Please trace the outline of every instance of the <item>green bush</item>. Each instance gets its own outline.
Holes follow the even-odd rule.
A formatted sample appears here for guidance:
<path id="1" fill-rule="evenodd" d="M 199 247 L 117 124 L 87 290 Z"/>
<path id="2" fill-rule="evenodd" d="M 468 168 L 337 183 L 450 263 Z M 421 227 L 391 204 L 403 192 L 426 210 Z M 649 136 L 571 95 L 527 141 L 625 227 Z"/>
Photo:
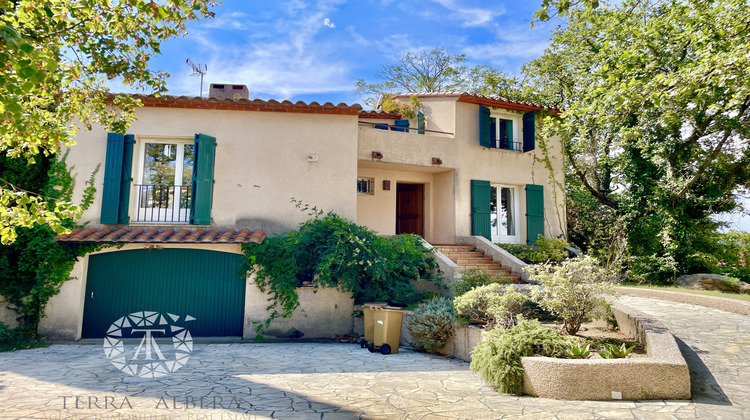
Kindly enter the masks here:
<path id="1" fill-rule="evenodd" d="M 577 333 L 583 321 L 588 318 L 604 317 L 609 306 L 606 298 L 615 295 L 611 277 L 607 272 L 599 267 L 596 260 L 591 256 L 583 259 L 569 259 L 559 265 L 545 264 L 525 267 L 531 279 L 537 281 L 542 287 L 532 288 L 532 298 L 538 303 L 562 319 L 564 328 L 568 334 L 573 335 Z"/>
<path id="2" fill-rule="evenodd" d="M 540 233 L 536 242 L 533 246 L 521 244 L 510 244 L 498 243 L 497 245 L 518 258 L 527 263 L 531 264 L 551 262 L 558 263 L 565 259 L 569 253 L 565 248 L 569 245 L 564 239 L 556 238 L 545 239 Z"/>
<path id="3" fill-rule="evenodd" d="M 489 275 L 484 269 L 478 268 L 471 268 L 465 270 L 462 274 L 461 279 L 453 282 L 450 286 L 454 293 L 454 296 L 460 296 L 477 287 L 492 284 L 508 284 L 508 278 L 499 274 L 495 275 Z"/>
<path id="4" fill-rule="evenodd" d="M 405 307 L 420 300 L 410 281 L 421 279 L 432 279 L 432 271 L 437 265 L 416 235 L 402 235 L 392 238 L 379 237 L 375 232 L 332 213 L 324 215 L 314 207 L 310 214 L 313 218 L 301 224 L 300 228 L 278 237 L 267 238 L 260 244 L 248 244 L 241 246 L 246 257 L 243 267 L 247 272 L 256 274 L 255 283 L 261 291 L 270 293 L 270 318 L 258 327 L 259 332 L 276 317 L 289 317 L 299 305 L 296 289 L 305 281 L 315 286 L 336 288 L 345 292 L 352 292 L 356 304 L 371 301 L 384 301 Z M 308 208 L 297 201 L 297 207 Z"/>
<path id="5" fill-rule="evenodd" d="M 497 323 L 507 328 L 517 325 L 517 315 L 521 313 L 523 304 L 528 298 L 519 292 L 512 286 L 503 286 L 496 283 L 484 286 L 480 286 L 456 298 L 454 304 L 454 308 L 459 315 L 466 318 L 473 323 L 482 324 L 492 329 Z"/>
<path id="6" fill-rule="evenodd" d="M 715 252 L 717 261 L 716 273 L 735 277 L 742 281 L 750 283 L 750 232 L 731 231 L 719 235 Z"/>
<path id="7" fill-rule="evenodd" d="M 412 311 L 408 327 L 418 346 L 431 353 L 436 353 L 447 341 L 454 334 L 453 324 L 456 319 L 456 315 L 453 309 L 453 304 L 450 299 L 442 297 L 436 297 L 421 303 Z"/>
<path id="8" fill-rule="evenodd" d="M 485 382 L 496 388 L 500 393 L 515 394 L 523 394 L 523 368 L 521 362 L 521 357 L 538 355 L 552 357 L 561 357 L 565 355 L 567 341 L 563 336 L 543 326 L 537 320 L 521 320 L 517 325 L 509 329 L 495 329 L 485 334 L 485 339 L 472 351 L 470 368 L 474 372 L 479 372 Z"/>
<path id="9" fill-rule="evenodd" d="M 22 327 L 13 329 L 3 323 L 0 323 L 0 352 L 14 351 L 15 350 L 43 347 L 47 347 L 45 343 L 39 340 L 34 329 L 29 327 Z"/>

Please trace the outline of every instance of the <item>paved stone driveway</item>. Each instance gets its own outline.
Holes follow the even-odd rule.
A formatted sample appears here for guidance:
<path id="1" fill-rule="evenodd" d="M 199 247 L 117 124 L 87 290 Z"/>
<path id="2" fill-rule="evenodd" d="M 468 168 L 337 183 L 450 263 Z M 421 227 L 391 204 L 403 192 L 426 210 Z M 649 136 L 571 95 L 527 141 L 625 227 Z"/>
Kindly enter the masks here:
<path id="1" fill-rule="evenodd" d="M 0 354 L 0 418 L 105 419 L 346 419 L 354 418 L 413 419 L 464 418 L 468 419 L 523 418 L 534 419 L 625 418 L 650 419 L 697 418 L 750 419 L 750 318 L 696 306 L 626 297 L 625 302 L 657 318 L 672 328 L 683 341 L 693 371 L 701 381 L 694 383 L 695 401 L 595 402 L 577 402 L 499 395 L 469 371 L 466 363 L 409 351 L 387 356 L 371 354 L 355 345 L 298 343 L 288 344 L 196 344 L 187 365 L 169 376 L 153 379 L 128 377 L 107 361 L 99 345 L 57 345 L 47 348 Z"/>

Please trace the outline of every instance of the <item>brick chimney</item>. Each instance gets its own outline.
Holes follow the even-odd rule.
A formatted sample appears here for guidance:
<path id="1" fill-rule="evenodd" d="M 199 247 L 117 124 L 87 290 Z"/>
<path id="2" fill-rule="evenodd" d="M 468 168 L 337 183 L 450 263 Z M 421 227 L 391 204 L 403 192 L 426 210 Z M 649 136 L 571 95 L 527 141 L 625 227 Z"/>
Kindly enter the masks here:
<path id="1" fill-rule="evenodd" d="M 209 95 L 210 98 L 225 99 L 249 99 L 249 91 L 247 85 L 231 84 L 217 84 L 213 83 L 210 84 Z"/>

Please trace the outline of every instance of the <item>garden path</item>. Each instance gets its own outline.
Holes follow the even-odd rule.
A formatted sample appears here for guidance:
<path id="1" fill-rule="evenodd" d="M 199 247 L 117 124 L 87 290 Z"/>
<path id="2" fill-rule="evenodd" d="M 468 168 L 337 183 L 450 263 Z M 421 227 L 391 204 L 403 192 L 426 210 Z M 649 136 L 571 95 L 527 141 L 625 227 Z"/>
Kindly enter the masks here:
<path id="1" fill-rule="evenodd" d="M 622 296 L 623 302 L 651 316 L 670 328 L 679 339 L 692 371 L 695 399 L 686 401 L 565 401 L 498 394 L 470 372 L 467 363 L 404 349 L 397 355 L 371 354 L 352 344 L 297 343 L 249 343 L 195 344 L 189 361 L 178 371 L 162 378 L 151 379 L 129 377 L 107 361 L 100 345 L 70 344 L 0 354 L 0 418 L 139 419 L 384 419 L 488 419 L 511 418 L 538 419 L 750 419 L 750 317 L 692 305 Z"/>

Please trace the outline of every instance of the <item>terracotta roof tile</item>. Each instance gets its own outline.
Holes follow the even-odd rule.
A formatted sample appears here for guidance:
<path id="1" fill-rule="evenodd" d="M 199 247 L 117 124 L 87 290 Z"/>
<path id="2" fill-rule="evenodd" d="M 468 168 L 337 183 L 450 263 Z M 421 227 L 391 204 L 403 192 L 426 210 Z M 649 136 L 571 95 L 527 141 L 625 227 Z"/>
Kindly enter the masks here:
<path id="1" fill-rule="evenodd" d="M 122 94 L 110 94 L 110 98 L 120 95 L 125 95 L 141 101 L 144 107 L 165 107 L 203 109 L 232 110 L 301 113 L 314 113 L 346 115 L 357 115 L 362 109 L 361 105 L 357 104 L 348 105 L 344 103 L 334 104 L 327 102 L 323 105 L 314 101 L 308 104 L 303 101 L 292 102 L 288 100 L 279 101 L 274 100 L 223 98 L 180 96 L 164 95 L 157 97 L 153 95 L 120 93 Z"/>
<path id="2" fill-rule="evenodd" d="M 168 242 L 180 242 L 187 236 L 191 233 L 193 233 L 189 230 L 185 229 L 181 229 L 172 235 L 168 240 Z"/>
<path id="3" fill-rule="evenodd" d="M 143 242 L 150 242 L 152 237 L 153 237 L 159 233 L 158 229 L 153 228 L 146 231 L 137 238 L 142 239 Z"/>
<path id="4" fill-rule="evenodd" d="M 120 238 L 121 240 L 125 242 L 129 242 L 140 235 L 144 232 L 143 229 L 137 228 L 129 232 Z"/>
<path id="5" fill-rule="evenodd" d="M 92 239 L 97 240 L 98 240 L 108 235 L 113 231 L 109 228 L 105 228 L 98 231 L 88 236 L 92 237 Z"/>
<path id="6" fill-rule="evenodd" d="M 214 229 L 207 231 L 203 229 L 194 230 L 186 229 L 177 230 L 171 229 L 160 230 L 156 229 L 145 230 L 138 228 L 131 230 L 123 228 L 113 231 L 108 228 L 98 229 L 92 228 L 74 229 L 68 234 L 56 236 L 55 240 L 59 242 L 79 243 L 176 243 L 187 244 L 210 243 L 235 244 L 253 243 L 260 244 L 266 237 L 265 233 L 261 230 L 252 231 L 245 229 L 238 231 L 231 229 L 222 230 Z"/>
<path id="7" fill-rule="evenodd" d="M 398 93 L 393 95 L 394 98 L 399 98 L 415 96 L 424 98 L 437 97 L 447 97 L 457 98 L 458 102 L 462 102 L 473 103 L 481 105 L 494 106 L 521 111 L 544 110 L 557 113 L 563 110 L 556 107 L 523 101 L 514 100 L 497 96 L 490 96 L 475 94 L 467 92 L 423 92 L 421 93 Z"/>
<path id="8" fill-rule="evenodd" d="M 128 233 L 127 229 L 121 228 L 105 236 L 99 238 L 102 240 L 105 241 L 114 241 Z"/>
<path id="9" fill-rule="evenodd" d="M 401 119 L 402 115 L 396 112 L 388 112 L 381 110 L 370 110 L 364 111 L 364 110 L 359 112 L 359 118 L 382 119 Z"/>

